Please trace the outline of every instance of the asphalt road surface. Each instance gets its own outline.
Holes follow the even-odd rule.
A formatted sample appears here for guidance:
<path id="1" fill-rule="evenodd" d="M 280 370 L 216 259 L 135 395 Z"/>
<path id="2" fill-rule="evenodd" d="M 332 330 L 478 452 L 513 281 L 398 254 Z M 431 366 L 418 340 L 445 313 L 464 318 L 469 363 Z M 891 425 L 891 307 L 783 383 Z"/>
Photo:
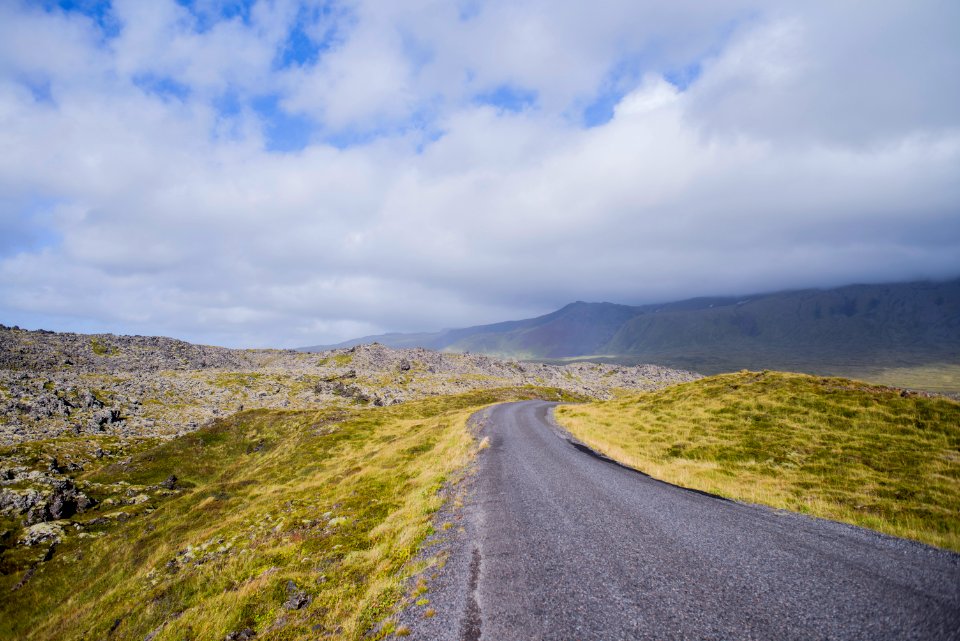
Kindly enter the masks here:
<path id="1" fill-rule="evenodd" d="M 470 641 L 628 639 L 866 639 L 960 639 L 960 555 L 836 523 L 729 501 L 658 482 L 575 446 L 552 426 L 549 403 L 533 401 L 496 406 L 488 412 L 485 432 L 492 445 L 481 457 L 470 516 L 467 589 L 457 637 Z"/>

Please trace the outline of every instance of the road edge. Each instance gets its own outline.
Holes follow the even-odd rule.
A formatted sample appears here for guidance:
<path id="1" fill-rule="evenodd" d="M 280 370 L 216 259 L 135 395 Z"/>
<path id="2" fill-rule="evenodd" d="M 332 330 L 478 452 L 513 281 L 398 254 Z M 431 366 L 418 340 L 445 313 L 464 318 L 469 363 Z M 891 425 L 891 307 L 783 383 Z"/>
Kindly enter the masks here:
<path id="1" fill-rule="evenodd" d="M 480 447 L 491 411 L 502 402 L 478 410 L 469 417 L 467 427 L 479 449 L 469 463 L 459 471 L 457 481 L 446 483 L 441 491 L 444 495 L 444 503 L 431 519 L 435 531 L 421 545 L 412 563 L 428 563 L 427 568 L 407 579 L 405 595 L 398 604 L 391 619 L 395 624 L 393 636 L 434 641 L 474 641 L 479 638 L 479 625 L 471 626 L 472 613 L 476 608 L 474 595 L 479 567 L 476 545 L 477 536 L 473 501 L 484 449 Z"/>

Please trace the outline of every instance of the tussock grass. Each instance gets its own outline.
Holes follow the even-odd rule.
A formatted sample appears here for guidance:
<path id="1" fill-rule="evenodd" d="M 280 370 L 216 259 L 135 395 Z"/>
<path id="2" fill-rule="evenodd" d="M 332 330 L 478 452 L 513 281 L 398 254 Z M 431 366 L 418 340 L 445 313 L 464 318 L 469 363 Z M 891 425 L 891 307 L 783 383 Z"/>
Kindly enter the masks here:
<path id="1" fill-rule="evenodd" d="M 385 408 L 340 408 L 317 411 L 247 411 L 85 474 L 85 481 L 107 484 L 123 482 L 152 488 L 174 473 L 182 489 L 171 496 L 155 489 L 137 516 L 105 526 L 99 539 L 81 538 L 67 525 L 67 537 L 20 591 L 10 591 L 23 577 L 23 570 L 0 576 L 0 639 L 143 639 L 153 633 L 153 640 L 222 639 L 229 633 L 251 627 L 260 639 L 378 639 L 393 631 L 387 618 L 404 594 L 404 581 L 419 568 L 412 561 L 422 540 L 432 531 L 431 516 L 441 505 L 440 488 L 452 481 L 477 449 L 465 425 L 470 413 L 490 403 L 536 397 L 558 398 L 558 391 L 523 388 L 446 396 Z M 290 580 L 312 599 L 302 609 L 284 609 Z M 98 510 L 83 516 L 85 520 L 103 516 Z"/>
<path id="2" fill-rule="evenodd" d="M 662 480 L 740 500 L 764 504 L 846 522 L 960 551 L 960 403 L 948 399 L 902 396 L 899 391 L 843 379 L 774 372 L 743 372 L 716 376 L 650 393 L 619 397 L 611 401 L 556 408 L 557 420 L 578 438 L 611 457 Z"/>

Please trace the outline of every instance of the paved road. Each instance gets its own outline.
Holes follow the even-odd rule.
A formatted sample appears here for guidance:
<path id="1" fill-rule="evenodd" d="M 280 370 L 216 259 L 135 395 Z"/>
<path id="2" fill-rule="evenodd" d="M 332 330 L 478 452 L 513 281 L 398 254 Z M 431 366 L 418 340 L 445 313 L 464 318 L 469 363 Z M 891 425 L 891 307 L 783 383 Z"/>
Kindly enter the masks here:
<path id="1" fill-rule="evenodd" d="M 486 431 L 492 446 L 481 458 L 468 545 L 471 582 L 458 636 L 467 640 L 708 639 L 960 639 L 960 556 L 860 529 L 727 501 L 661 483 L 576 448 L 549 424 L 550 403 L 534 401 L 496 406 L 488 415 Z"/>

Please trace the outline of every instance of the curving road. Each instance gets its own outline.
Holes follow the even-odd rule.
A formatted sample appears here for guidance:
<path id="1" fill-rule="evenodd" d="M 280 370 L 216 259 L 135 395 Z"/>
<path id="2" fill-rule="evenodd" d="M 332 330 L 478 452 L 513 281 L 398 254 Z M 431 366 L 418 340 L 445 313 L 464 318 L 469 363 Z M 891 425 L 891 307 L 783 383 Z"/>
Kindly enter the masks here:
<path id="1" fill-rule="evenodd" d="M 551 404 L 535 401 L 496 406 L 487 412 L 484 433 L 491 438 L 491 448 L 482 455 L 471 506 L 467 510 L 462 559 L 464 587 L 451 622 L 425 638 L 457 638 L 469 640 L 772 639 L 960 639 L 960 555 L 844 525 L 727 501 L 655 481 L 574 446 L 551 424 Z"/>

